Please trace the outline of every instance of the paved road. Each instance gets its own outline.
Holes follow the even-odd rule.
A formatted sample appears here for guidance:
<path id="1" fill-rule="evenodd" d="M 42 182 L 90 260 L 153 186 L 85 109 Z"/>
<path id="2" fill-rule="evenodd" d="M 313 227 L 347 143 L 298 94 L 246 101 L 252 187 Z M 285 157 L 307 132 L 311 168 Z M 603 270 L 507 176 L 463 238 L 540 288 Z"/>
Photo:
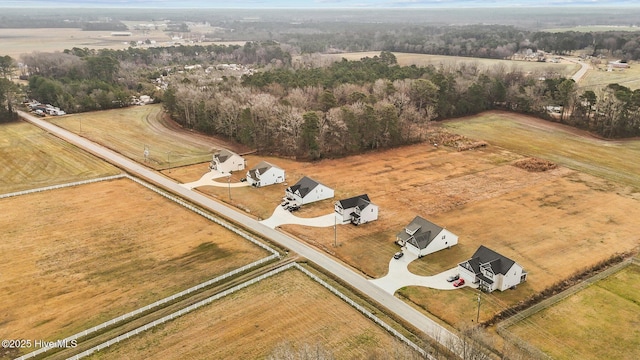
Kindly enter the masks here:
<path id="1" fill-rule="evenodd" d="M 573 80 L 577 83 L 581 82 L 580 81 L 584 76 L 590 68 L 589 64 L 584 62 L 579 59 L 571 58 L 565 58 L 567 57 L 563 58 L 568 61 L 573 62 L 580 65 L 581 67 L 572 77 Z"/>
<path id="2" fill-rule="evenodd" d="M 113 151 L 25 112 L 18 111 L 19 115 L 26 120 L 56 136 L 118 166 L 124 170 L 157 185 L 194 203 L 204 208 L 214 212 L 255 232 L 308 259 L 351 286 L 377 302 L 411 325 L 448 347 L 453 343 L 459 342 L 457 336 L 383 289 L 373 284 L 360 274 L 322 252 L 296 240 L 216 201 L 184 187 L 159 173 L 149 169 Z"/>

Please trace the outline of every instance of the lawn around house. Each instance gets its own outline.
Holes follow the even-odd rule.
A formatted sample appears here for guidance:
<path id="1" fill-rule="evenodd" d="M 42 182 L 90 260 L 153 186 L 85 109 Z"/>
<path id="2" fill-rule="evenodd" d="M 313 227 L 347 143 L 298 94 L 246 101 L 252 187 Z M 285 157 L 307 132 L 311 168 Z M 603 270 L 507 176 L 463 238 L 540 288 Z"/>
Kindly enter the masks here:
<path id="1" fill-rule="evenodd" d="M 0 333 L 11 338 L 58 340 L 149 304 L 269 255 L 266 251 L 252 244 L 245 239 L 128 179 L 120 179 L 8 198 L 0 199 L 0 208 L 12 210 L 0 212 L 0 226 L 3 230 L 3 240 L 0 244 L 0 270 L 3 280 L 0 286 Z"/>

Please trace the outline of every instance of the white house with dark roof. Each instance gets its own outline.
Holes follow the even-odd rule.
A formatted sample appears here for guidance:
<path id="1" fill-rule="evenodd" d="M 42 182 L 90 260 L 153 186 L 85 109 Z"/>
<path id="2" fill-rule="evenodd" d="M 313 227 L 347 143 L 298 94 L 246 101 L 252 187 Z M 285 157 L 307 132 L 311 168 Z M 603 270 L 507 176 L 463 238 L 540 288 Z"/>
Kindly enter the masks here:
<path id="1" fill-rule="evenodd" d="M 449 248 L 458 243 L 458 236 L 443 228 L 417 215 L 403 230 L 396 235 L 396 242 L 402 246 L 406 246 L 407 251 L 411 252 L 420 257 L 430 254 L 443 249 Z"/>
<path id="2" fill-rule="evenodd" d="M 247 172 L 246 181 L 252 186 L 256 187 L 260 187 L 285 182 L 285 170 L 272 164 L 265 161 L 262 161 Z"/>
<path id="3" fill-rule="evenodd" d="M 294 185 L 289 187 L 285 191 L 285 199 L 294 204 L 301 205 L 334 197 L 334 190 L 322 184 L 317 181 L 305 176 Z"/>
<path id="4" fill-rule="evenodd" d="M 527 274 L 522 267 L 514 261 L 484 246 L 480 246 L 470 259 L 459 264 L 460 276 L 471 283 L 477 283 L 479 288 L 484 291 L 491 292 L 495 290 L 504 291 L 526 281 Z"/>
<path id="5" fill-rule="evenodd" d="M 354 197 L 337 201 L 334 205 L 337 221 L 341 223 L 346 223 L 350 222 L 356 225 L 363 224 L 372 221 L 377 220 L 378 216 L 378 206 L 372 203 L 371 202 L 367 194 L 363 194 Z"/>
<path id="6" fill-rule="evenodd" d="M 214 154 L 210 167 L 211 170 L 215 170 L 221 173 L 227 174 L 236 171 L 244 170 L 246 162 L 244 158 L 237 154 L 225 149 L 221 149 L 218 153 Z"/>

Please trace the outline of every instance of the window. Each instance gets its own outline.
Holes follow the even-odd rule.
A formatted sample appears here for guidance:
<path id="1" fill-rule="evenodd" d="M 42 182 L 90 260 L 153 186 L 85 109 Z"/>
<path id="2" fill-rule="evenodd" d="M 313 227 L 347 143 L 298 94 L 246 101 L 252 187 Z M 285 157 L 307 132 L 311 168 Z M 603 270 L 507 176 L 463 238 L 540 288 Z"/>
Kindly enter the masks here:
<path id="1" fill-rule="evenodd" d="M 446 235 L 444 235 L 443 234 L 442 239 L 445 239 L 446 237 Z"/>

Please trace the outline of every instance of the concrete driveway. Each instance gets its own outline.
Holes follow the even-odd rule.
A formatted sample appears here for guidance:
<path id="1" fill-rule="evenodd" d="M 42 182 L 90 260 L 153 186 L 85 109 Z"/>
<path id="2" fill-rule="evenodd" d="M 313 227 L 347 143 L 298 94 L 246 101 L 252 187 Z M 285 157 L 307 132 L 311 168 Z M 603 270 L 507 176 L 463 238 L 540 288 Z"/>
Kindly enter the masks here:
<path id="1" fill-rule="evenodd" d="M 334 211 L 329 214 L 312 218 L 303 218 L 295 216 L 295 215 L 282 207 L 279 204 L 274 211 L 271 217 L 259 222 L 264 225 L 274 229 L 278 226 L 286 224 L 294 224 L 315 227 L 327 227 L 334 226 L 335 222 L 335 215 Z"/>
<path id="2" fill-rule="evenodd" d="M 212 170 L 206 173 L 198 180 L 193 182 L 181 184 L 184 188 L 191 189 L 203 186 L 229 187 L 235 188 L 236 187 L 245 187 L 250 185 L 246 182 L 240 182 L 236 183 L 220 182 L 214 180 L 220 178 L 225 178 L 230 175 L 221 173 L 216 170 Z"/>
<path id="3" fill-rule="evenodd" d="M 478 285 L 467 283 L 461 287 L 456 288 L 451 283 L 446 280 L 449 276 L 459 273 L 457 266 L 453 268 L 432 276 L 421 276 L 411 273 L 408 269 L 409 264 L 413 261 L 417 259 L 417 255 L 411 253 L 405 250 L 405 255 L 399 259 L 395 259 L 392 257 L 389 263 L 389 271 L 386 276 L 378 279 L 370 280 L 373 283 L 389 293 L 393 294 L 399 289 L 406 286 L 421 286 L 441 290 L 450 290 L 459 289 L 463 287 L 468 286 L 476 288 Z M 421 261 L 429 261 L 425 259 Z"/>

